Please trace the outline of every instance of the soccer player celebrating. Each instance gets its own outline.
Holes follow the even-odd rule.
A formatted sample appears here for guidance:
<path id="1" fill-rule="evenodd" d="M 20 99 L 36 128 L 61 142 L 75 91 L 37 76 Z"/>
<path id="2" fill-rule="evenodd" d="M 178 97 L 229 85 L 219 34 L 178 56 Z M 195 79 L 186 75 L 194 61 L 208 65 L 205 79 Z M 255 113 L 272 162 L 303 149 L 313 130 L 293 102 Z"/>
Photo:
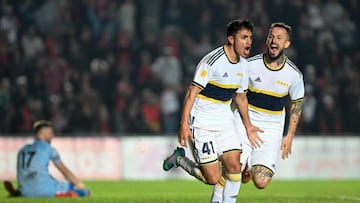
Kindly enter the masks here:
<path id="1" fill-rule="evenodd" d="M 247 20 L 233 20 L 227 26 L 227 44 L 217 48 L 203 57 L 196 68 L 193 80 L 189 87 L 185 96 L 181 121 L 178 136 L 178 141 L 181 146 L 177 148 L 174 153 L 164 160 L 163 169 L 167 171 L 175 167 L 180 166 L 190 174 L 207 184 L 213 185 L 218 183 L 222 174 L 218 160 L 220 160 L 226 171 L 226 184 L 224 190 L 224 202 L 236 202 L 239 186 L 237 183 L 241 181 L 241 170 L 240 163 L 241 141 L 235 130 L 235 125 L 241 125 L 234 123 L 233 114 L 230 105 L 233 97 L 237 108 L 241 115 L 242 121 L 245 127 L 249 139 L 256 146 L 260 144 L 257 132 L 261 130 L 251 124 L 248 113 L 248 104 L 246 96 L 246 91 L 248 87 L 248 61 L 244 58 L 249 55 L 252 42 L 253 23 Z M 183 147 L 187 148 L 188 141 L 192 149 L 196 164 L 186 157 Z"/>
<path id="2" fill-rule="evenodd" d="M 255 186 L 259 189 L 263 189 L 267 187 L 275 173 L 277 160 L 280 154 L 283 159 L 287 158 L 291 152 L 292 141 L 296 131 L 297 125 L 301 115 L 302 105 L 302 100 L 304 96 L 304 83 L 302 74 L 297 68 L 295 64 L 287 58 L 284 52 L 290 45 L 290 39 L 292 30 L 290 26 L 281 22 L 276 22 L 271 25 L 266 42 L 268 48 L 266 53 L 259 54 L 248 59 L 250 65 L 249 84 L 247 96 L 249 105 L 249 114 L 251 122 L 256 126 L 260 126 L 265 132 L 258 134 L 263 142 L 260 147 L 256 148 L 252 146 L 251 141 L 246 137 L 244 126 L 238 125 L 239 134 L 242 138 L 243 142 L 243 151 L 241 155 L 241 165 L 244 166 L 249 163 L 250 172 L 247 173 L 251 178 Z M 285 106 L 287 98 L 290 98 L 291 102 L 289 113 L 289 124 L 286 136 L 283 137 L 285 118 Z M 222 186 L 219 184 L 214 186 L 212 202 L 221 202 L 222 198 Z M 234 113 L 236 120 L 240 120 L 236 109 Z M 243 181 L 247 178 L 245 169 L 243 172 Z"/>
<path id="3" fill-rule="evenodd" d="M 50 143 L 54 136 L 54 131 L 51 122 L 43 120 L 40 120 L 34 123 L 35 139 L 33 143 L 24 145 L 18 153 L 17 160 L 17 179 L 19 187 L 16 191 L 8 180 L 3 183 L 11 196 L 36 197 L 67 197 L 65 196 L 79 197 L 90 196 L 90 191 L 85 186 L 64 164 L 61 160 L 59 155 L 56 149 L 52 147 Z M 56 167 L 64 176 L 69 182 L 58 181 L 51 176 L 48 170 L 48 165 L 51 160 Z"/>

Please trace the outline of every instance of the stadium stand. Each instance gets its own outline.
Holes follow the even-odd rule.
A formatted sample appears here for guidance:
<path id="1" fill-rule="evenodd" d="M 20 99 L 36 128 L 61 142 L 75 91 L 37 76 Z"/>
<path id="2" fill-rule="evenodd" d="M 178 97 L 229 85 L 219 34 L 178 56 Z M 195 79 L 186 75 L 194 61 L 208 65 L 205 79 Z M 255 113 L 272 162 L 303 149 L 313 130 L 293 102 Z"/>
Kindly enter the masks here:
<path id="1" fill-rule="evenodd" d="M 298 130 L 301 134 L 338 134 L 343 133 L 360 134 L 360 92 L 359 11 L 359 1 L 331 0 L 300 1 L 294 0 L 251 1 L 213 0 L 84 0 L 80 1 L 60 0 L 23 0 L 21 1 L 1 1 L 0 10 L 0 134 L 9 134 L 30 133 L 33 121 L 40 119 L 47 119 L 52 121 L 56 130 L 61 133 L 128 134 L 142 133 L 147 134 L 173 134 L 177 131 L 179 112 L 183 95 L 198 60 L 207 51 L 223 43 L 224 24 L 231 19 L 246 18 L 253 20 L 256 26 L 252 54 L 263 51 L 268 25 L 275 21 L 283 21 L 293 26 L 292 48 L 285 53 L 290 56 L 304 74 L 306 90 L 302 120 Z"/>

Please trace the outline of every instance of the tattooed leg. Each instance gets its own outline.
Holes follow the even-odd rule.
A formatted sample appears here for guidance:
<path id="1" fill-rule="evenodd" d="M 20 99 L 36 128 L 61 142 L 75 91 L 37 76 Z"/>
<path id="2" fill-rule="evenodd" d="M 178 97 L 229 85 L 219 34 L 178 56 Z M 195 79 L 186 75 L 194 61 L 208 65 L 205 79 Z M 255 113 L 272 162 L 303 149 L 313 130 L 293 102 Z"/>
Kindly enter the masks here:
<path id="1" fill-rule="evenodd" d="M 268 185 L 271 180 L 273 175 L 274 175 L 272 171 L 268 168 L 264 166 L 260 165 L 256 165 L 252 167 L 251 171 L 251 175 L 253 179 L 254 185 L 259 189 L 263 189 Z"/>

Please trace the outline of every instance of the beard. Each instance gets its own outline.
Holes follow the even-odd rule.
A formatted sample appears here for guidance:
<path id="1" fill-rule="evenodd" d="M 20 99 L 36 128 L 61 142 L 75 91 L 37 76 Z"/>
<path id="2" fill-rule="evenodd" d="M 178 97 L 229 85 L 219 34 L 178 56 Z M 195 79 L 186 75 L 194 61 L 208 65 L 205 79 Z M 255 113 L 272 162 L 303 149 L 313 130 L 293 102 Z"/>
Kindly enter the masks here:
<path id="1" fill-rule="evenodd" d="M 278 55 L 274 56 L 271 55 L 269 50 L 268 49 L 268 54 L 267 54 L 269 59 L 272 61 L 278 60 L 283 54 L 284 56 L 284 50 L 281 51 Z"/>

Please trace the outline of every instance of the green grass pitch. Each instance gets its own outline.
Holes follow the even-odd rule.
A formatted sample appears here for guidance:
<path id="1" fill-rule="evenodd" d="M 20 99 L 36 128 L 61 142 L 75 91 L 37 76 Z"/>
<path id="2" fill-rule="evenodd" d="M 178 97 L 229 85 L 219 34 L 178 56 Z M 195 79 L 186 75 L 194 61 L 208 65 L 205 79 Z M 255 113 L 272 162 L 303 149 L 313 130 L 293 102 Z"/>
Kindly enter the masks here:
<path id="1" fill-rule="evenodd" d="M 210 203 L 209 199 L 211 194 L 211 186 L 203 184 L 198 181 L 178 180 L 168 180 L 164 181 L 93 181 L 85 182 L 92 192 L 92 196 L 88 198 L 9 198 L 3 186 L 0 190 L 0 202 L 3 203 L 67 203 L 158 203 Z M 348 180 L 304 181 L 287 181 L 273 180 L 267 188 L 263 190 L 257 190 L 251 182 L 247 184 L 242 184 L 237 202 L 256 203 L 338 203 L 356 202 L 360 203 L 360 180 Z"/>

